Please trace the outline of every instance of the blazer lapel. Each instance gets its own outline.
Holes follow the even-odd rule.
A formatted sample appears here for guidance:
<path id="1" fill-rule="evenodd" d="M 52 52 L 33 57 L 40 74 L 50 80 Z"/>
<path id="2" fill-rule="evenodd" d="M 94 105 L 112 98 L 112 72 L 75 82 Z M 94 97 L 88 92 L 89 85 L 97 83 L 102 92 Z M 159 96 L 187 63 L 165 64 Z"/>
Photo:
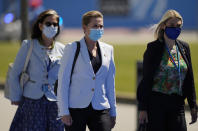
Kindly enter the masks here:
<path id="1" fill-rule="evenodd" d="M 152 48 L 152 49 L 151 53 L 152 51 L 155 55 L 154 54 L 155 59 L 151 58 L 150 59 L 155 60 L 151 62 L 156 63 L 155 66 L 155 68 L 153 68 L 154 70 L 159 67 L 159 66 L 161 62 L 165 47 L 165 43 L 163 40 L 162 42 L 158 40 L 157 40 L 155 44 L 155 48 Z"/>
<path id="2" fill-rule="evenodd" d="M 102 72 L 104 68 L 103 68 L 106 64 L 107 58 L 106 49 L 105 51 L 105 46 L 104 46 L 98 41 L 101 54 L 101 58 L 102 62 L 101 67 L 99 69 L 96 74 L 98 75 L 98 74 Z"/>
<path id="3" fill-rule="evenodd" d="M 87 65 L 88 69 L 92 76 L 94 75 L 93 67 L 92 66 L 89 55 L 86 43 L 85 44 L 85 39 L 84 38 L 80 40 L 80 44 L 81 48 L 80 47 L 80 52 L 84 60 L 84 61 Z"/>
<path id="4" fill-rule="evenodd" d="M 44 57 L 44 53 L 45 53 L 44 49 L 45 51 L 44 46 L 40 45 L 39 41 L 37 40 L 35 40 L 33 41 L 35 46 L 34 45 L 34 50 L 33 51 L 35 54 L 44 65 L 46 66 L 45 60 Z"/>

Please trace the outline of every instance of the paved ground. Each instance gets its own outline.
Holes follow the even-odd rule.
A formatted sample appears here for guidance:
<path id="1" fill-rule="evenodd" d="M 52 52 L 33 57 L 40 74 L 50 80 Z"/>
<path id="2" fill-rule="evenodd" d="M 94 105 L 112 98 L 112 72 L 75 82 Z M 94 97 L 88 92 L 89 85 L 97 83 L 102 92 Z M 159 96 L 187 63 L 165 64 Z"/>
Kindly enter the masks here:
<path id="1" fill-rule="evenodd" d="M 117 122 L 116 127 L 112 130 L 115 131 L 135 131 L 136 127 L 136 105 L 132 104 L 130 104 L 118 103 L 117 108 L 118 114 L 117 118 Z M 0 131 L 8 131 L 10 123 L 11 123 L 13 117 L 16 110 L 16 106 L 11 106 L 9 101 L 4 98 L 2 90 L 0 92 Z M 198 129 L 198 122 L 193 125 L 190 126 L 188 125 L 188 131 L 197 131 Z M 187 123 L 191 122 L 190 121 L 190 116 L 189 112 L 186 112 L 186 115 Z"/>

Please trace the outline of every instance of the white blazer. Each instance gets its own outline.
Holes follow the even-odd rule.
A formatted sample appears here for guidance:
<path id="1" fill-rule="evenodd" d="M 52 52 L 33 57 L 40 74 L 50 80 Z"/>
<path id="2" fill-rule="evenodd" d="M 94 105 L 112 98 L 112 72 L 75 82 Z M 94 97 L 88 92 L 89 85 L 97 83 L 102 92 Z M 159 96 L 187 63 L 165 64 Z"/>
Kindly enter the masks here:
<path id="1" fill-rule="evenodd" d="M 57 95 L 59 111 L 59 116 L 67 115 L 71 113 L 69 113 L 69 108 L 86 108 L 91 102 L 93 107 L 93 108 L 97 110 L 110 109 L 110 116 L 116 116 L 116 109 L 115 86 L 115 68 L 113 51 L 113 47 L 102 42 L 98 41 L 101 52 L 102 64 L 100 68 L 96 74 L 94 73 L 91 62 L 89 57 L 88 50 L 84 38 L 80 39 L 80 51 L 73 72 L 71 86 L 70 83 L 70 75 L 75 54 L 77 46 L 76 42 L 71 43 L 66 45 L 63 56 L 61 60 L 61 64 L 58 76 L 58 95 Z"/>

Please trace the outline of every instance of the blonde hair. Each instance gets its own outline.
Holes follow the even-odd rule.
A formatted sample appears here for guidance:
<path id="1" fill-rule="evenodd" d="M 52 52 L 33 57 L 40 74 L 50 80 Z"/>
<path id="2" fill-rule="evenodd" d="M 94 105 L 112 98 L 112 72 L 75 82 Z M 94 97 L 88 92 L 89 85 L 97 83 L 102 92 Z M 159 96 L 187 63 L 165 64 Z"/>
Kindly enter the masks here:
<path id="1" fill-rule="evenodd" d="M 155 33 L 154 31 L 154 36 L 157 40 L 158 39 L 162 41 L 163 39 L 164 33 L 164 29 L 162 27 L 165 23 L 166 25 L 166 22 L 172 18 L 179 18 L 181 20 L 182 24 L 181 27 L 183 24 L 183 19 L 181 15 L 175 10 L 170 10 L 166 11 L 166 12 L 163 16 L 160 21 L 156 26 Z"/>
<path id="2" fill-rule="evenodd" d="M 93 11 L 86 12 L 83 16 L 82 19 L 82 25 L 86 25 L 87 26 L 90 22 L 92 18 L 99 18 L 97 17 L 103 18 L 103 16 L 101 12 L 93 10 Z"/>

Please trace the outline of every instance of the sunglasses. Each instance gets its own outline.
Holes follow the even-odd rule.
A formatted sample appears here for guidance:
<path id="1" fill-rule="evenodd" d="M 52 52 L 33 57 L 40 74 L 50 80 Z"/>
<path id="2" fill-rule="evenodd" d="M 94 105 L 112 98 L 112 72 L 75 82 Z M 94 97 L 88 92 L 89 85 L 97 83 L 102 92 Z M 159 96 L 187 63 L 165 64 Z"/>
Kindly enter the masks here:
<path id="1" fill-rule="evenodd" d="M 45 22 L 45 25 L 48 27 L 52 25 L 55 27 L 58 26 L 58 23 L 50 22 Z"/>

